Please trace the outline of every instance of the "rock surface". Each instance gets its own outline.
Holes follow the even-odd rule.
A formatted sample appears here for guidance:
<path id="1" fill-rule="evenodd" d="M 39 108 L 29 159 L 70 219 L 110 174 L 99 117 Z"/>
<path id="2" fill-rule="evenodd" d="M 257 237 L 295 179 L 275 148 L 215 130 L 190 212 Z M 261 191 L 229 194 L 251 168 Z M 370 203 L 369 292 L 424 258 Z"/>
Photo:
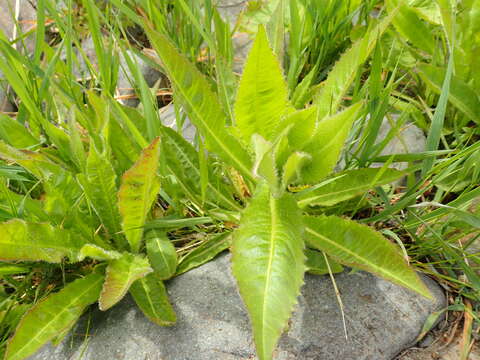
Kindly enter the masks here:
<path id="1" fill-rule="evenodd" d="M 415 125 L 411 123 L 405 123 L 400 129 L 396 135 L 385 147 L 382 151 L 381 155 L 416 153 L 425 151 L 427 139 L 423 131 Z M 386 117 L 384 118 L 381 125 L 379 133 L 378 132 L 377 142 L 380 142 L 385 139 L 392 128 L 392 126 Z M 392 166 L 400 170 L 406 169 L 409 163 L 397 163 Z M 399 117 L 396 115 L 392 115 L 392 120 L 397 121 Z"/>
<path id="2" fill-rule="evenodd" d="M 169 105 L 163 107 L 159 110 L 159 114 L 162 124 L 175 130 L 177 130 L 177 121 L 174 104 L 170 103 Z M 196 133 L 196 129 L 187 116 L 184 116 L 183 123 L 182 134 L 185 139 L 189 142 L 193 144 L 195 137 Z M 180 116 L 183 117 L 183 111 L 181 111 Z"/>
<path id="3" fill-rule="evenodd" d="M 18 19 L 19 29 L 14 20 L 17 0 L 0 0 L 0 30 L 10 39 L 18 38 L 20 36 L 21 32 L 26 33 L 36 25 L 36 11 L 30 0 L 19 0 L 19 14 Z M 29 53 L 34 49 L 35 43 L 34 35 L 30 35 L 23 40 Z M 21 43 L 17 43 L 19 49 L 21 49 Z"/>
<path id="4" fill-rule="evenodd" d="M 230 273 L 229 256 L 222 255 L 214 261 L 174 279 L 168 285 L 169 294 L 177 312 L 178 322 L 174 327 L 163 328 L 149 322 L 135 306 L 130 298 L 126 298 L 112 310 L 105 313 L 95 310 L 90 314 L 89 335 L 87 329 L 88 318 L 84 318 L 78 327 L 57 348 L 47 345 L 29 360 L 95 360 L 99 359 L 140 360 L 236 360 L 255 359 L 255 355 L 248 316 L 236 289 L 234 280 Z M 345 309 L 346 323 L 349 339 L 345 340 L 341 314 L 330 278 L 308 275 L 289 329 L 282 338 L 275 356 L 275 360 L 390 360 L 401 351 L 413 343 L 429 314 L 446 306 L 443 292 L 432 280 L 424 278 L 436 301 L 423 299 L 409 291 L 365 273 L 358 272 L 353 274 L 342 273 L 336 276 L 336 281 L 341 293 Z"/>

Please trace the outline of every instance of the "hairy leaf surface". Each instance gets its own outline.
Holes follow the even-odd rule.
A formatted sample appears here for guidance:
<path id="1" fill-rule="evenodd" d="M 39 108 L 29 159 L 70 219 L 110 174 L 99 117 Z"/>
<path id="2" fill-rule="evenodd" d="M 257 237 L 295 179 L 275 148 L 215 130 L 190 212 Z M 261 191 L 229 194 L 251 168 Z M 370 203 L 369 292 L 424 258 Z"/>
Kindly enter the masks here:
<path id="1" fill-rule="evenodd" d="M 44 223 L 31 223 L 18 219 L 14 219 L 0 224 L 0 260 L 7 261 L 45 261 L 53 263 L 60 263 L 64 257 L 68 257 L 72 261 L 77 261 L 80 249 L 85 243 L 84 239 L 70 231 Z"/>
<path id="2" fill-rule="evenodd" d="M 323 186 L 317 188 L 305 190 L 296 194 L 297 203 L 301 208 L 310 205 L 332 206 L 340 202 L 348 200 L 357 196 L 377 186 L 390 183 L 404 176 L 405 172 L 399 171 L 395 169 L 371 168 L 349 170 L 335 174 L 336 179 Z"/>
<path id="3" fill-rule="evenodd" d="M 284 80 L 281 67 L 279 62 L 271 48 L 264 27 L 260 27 L 251 51 L 248 56 L 238 90 L 235 106 L 235 122 L 237 127 L 245 142 L 249 143 L 250 138 L 254 134 L 258 134 L 267 140 L 273 140 L 276 134 L 281 117 L 285 114 L 287 107 L 287 97 L 288 93 L 287 86 Z"/>
<path id="4" fill-rule="evenodd" d="M 211 89 L 210 83 L 206 79 L 186 58 L 181 55 L 168 38 L 150 28 L 145 29 L 153 46 L 157 52 L 168 75 L 173 84 L 174 90 L 184 106 L 191 120 L 200 132 L 204 135 L 207 148 L 218 155 L 226 162 L 237 169 L 244 176 L 251 179 L 251 160 L 248 153 L 236 138 L 231 135 L 226 129 L 226 115 L 217 100 L 217 96 Z"/>
<path id="5" fill-rule="evenodd" d="M 118 194 L 118 204 L 122 220 L 122 227 L 133 252 L 138 252 L 141 246 L 141 242 L 143 235 L 143 228 L 149 212 L 157 196 L 160 189 L 160 182 L 157 173 L 160 155 L 159 148 L 159 137 L 151 143 L 151 145 L 144 149 L 136 163 L 123 175 L 121 185 Z"/>
<path id="6" fill-rule="evenodd" d="M 264 183 L 260 183 L 256 192 L 250 203 L 243 213 L 239 229 L 234 233 L 234 238 L 232 263 L 233 273 L 237 280 L 240 292 L 250 315 L 258 357 L 262 360 L 272 359 L 272 353 L 296 303 L 303 280 L 305 269 L 304 249 L 302 220 L 298 207 L 290 194 L 284 194 L 280 199 L 275 199 L 270 193 L 268 186 Z"/>
<path id="7" fill-rule="evenodd" d="M 358 113 L 362 106 L 361 102 L 353 105 L 342 112 L 321 121 L 320 122 L 316 131 L 309 143 L 302 150 L 312 156 L 312 161 L 305 166 L 302 171 L 302 181 L 306 183 L 313 184 L 321 180 L 331 173 L 338 160 L 340 154 L 353 123 L 357 118 Z"/>
<path id="8" fill-rule="evenodd" d="M 109 309 L 122 299 L 129 289 L 132 283 L 137 280 L 152 272 L 153 270 L 150 266 L 148 260 L 138 255 L 134 255 L 129 253 L 124 253 L 121 258 L 113 260 L 110 262 L 107 268 L 105 281 L 99 299 L 99 306 L 102 311 Z"/>
<path id="9" fill-rule="evenodd" d="M 413 269 L 406 263 L 399 249 L 375 230 L 367 226 L 359 224 L 353 221 L 334 216 L 322 216 L 318 217 L 304 216 L 304 222 L 306 227 L 305 232 L 307 244 L 313 248 L 323 251 L 342 264 L 355 267 L 375 274 L 392 282 L 410 289 L 426 297 L 431 298 L 429 291 Z"/>
<path id="10" fill-rule="evenodd" d="M 176 321 L 176 315 L 174 310 L 169 301 L 167 292 L 162 280 L 157 277 L 155 273 L 146 276 L 134 282 L 130 289 L 130 293 L 138 306 L 149 320 L 161 326 L 172 326 Z"/>
<path id="11" fill-rule="evenodd" d="M 100 293 L 104 276 L 99 274 L 91 274 L 69 284 L 57 293 L 51 295 L 28 310 L 18 326 L 14 335 L 8 343 L 5 356 L 5 360 L 21 360 L 33 354 L 46 343 L 56 337 L 57 335 L 71 328 L 82 314 L 86 307 L 97 301 Z"/>

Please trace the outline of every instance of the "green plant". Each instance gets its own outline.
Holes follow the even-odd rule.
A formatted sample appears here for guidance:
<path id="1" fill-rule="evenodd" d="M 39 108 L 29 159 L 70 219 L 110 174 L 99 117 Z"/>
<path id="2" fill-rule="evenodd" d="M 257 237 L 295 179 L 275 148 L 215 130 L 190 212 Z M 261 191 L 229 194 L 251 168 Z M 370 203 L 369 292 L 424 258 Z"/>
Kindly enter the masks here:
<path id="1" fill-rule="evenodd" d="M 148 35 L 161 60 L 162 65 L 172 82 L 176 98 L 183 106 L 203 138 L 206 148 L 216 154 L 228 168 L 235 169 L 246 207 L 242 213 L 238 229 L 233 232 L 232 267 L 243 299 L 250 314 L 258 356 L 262 359 L 271 359 L 273 350 L 289 318 L 303 281 L 306 248 L 324 252 L 331 263 L 337 262 L 372 272 L 429 297 L 428 291 L 412 269 L 408 267 L 399 251 L 387 240 L 370 228 L 337 216 L 312 216 L 310 205 L 322 203 L 322 196 L 328 205 L 352 198 L 370 187 L 389 182 L 401 176 L 401 172 L 387 168 L 351 170 L 324 181 L 332 172 L 352 124 L 362 111 L 362 102 L 356 103 L 341 112 L 336 112 L 342 103 L 341 99 L 353 80 L 356 68 L 351 66 L 353 61 L 360 66 L 374 47 L 376 37 L 388 24 L 388 18 L 371 31 L 371 35 L 360 41 L 341 58 L 332 72 L 315 104 L 307 109 L 295 110 L 287 98 L 287 88 L 278 62 L 268 42 L 265 30 L 260 28 L 240 81 L 234 106 L 235 118 L 229 120 L 205 78 L 177 51 L 168 38 L 151 28 L 147 28 Z M 296 193 L 289 191 L 291 185 L 318 184 Z M 353 180 L 346 183 L 343 176 Z M 252 198 L 247 197 L 254 188 Z"/>
<path id="2" fill-rule="evenodd" d="M 374 229 L 342 217 L 349 202 L 378 187 L 402 177 L 406 173 L 384 167 L 333 171 L 353 123 L 364 114 L 364 102 L 344 100 L 362 67 L 395 16 L 395 11 L 366 28 L 363 38 L 357 41 L 340 58 L 321 87 L 313 89 L 310 83 L 288 88 L 264 30 L 260 29 L 238 88 L 232 87 L 230 30 L 211 7 L 206 24 L 215 23 L 215 34 L 204 24 L 185 25 L 186 33 L 199 31 L 215 56 L 216 83 L 207 80 L 187 58 L 196 59 L 200 38 L 196 33 L 191 40 L 181 36 L 172 43 L 172 20 L 156 16 L 168 10 L 172 19 L 195 18 L 198 8 L 183 0 L 177 9 L 156 8 L 152 1 L 138 1 L 145 9 L 142 18 L 121 1 L 111 0 L 131 22 L 143 25 L 160 57 L 160 65 L 173 82 L 175 103 L 182 106 L 199 131 L 194 148 L 179 133 L 161 126 L 149 91 L 140 75 L 135 76 L 144 110 L 128 109 L 114 100 L 116 54 L 115 41 L 127 47 L 109 17 L 104 17 L 91 0 L 82 1 L 95 39 L 100 68 L 89 85 L 78 85 L 72 73 L 72 60 L 67 57 L 66 65 L 58 60 L 63 45 L 69 53 L 74 39 L 69 22 L 56 17 L 64 43 L 56 50 L 39 40 L 45 58 L 28 59 L 13 51 L 4 40 L 0 44 L 5 59 L 0 58 L 0 65 L 21 101 L 18 118 L 0 117 L 0 156 L 5 175 L 1 184 L 0 253 L 4 262 L 27 269 L 39 261 L 55 271 L 54 292 L 32 306 L 16 302 L 28 310 L 9 341 L 4 359 L 23 359 L 48 341 L 60 342 L 87 306 L 98 301 L 101 309 L 109 309 L 129 291 L 147 317 L 161 326 L 176 321 L 162 281 L 204 263 L 231 246 L 234 273 L 251 318 L 259 357 L 268 360 L 297 300 L 305 271 L 319 274 L 342 270 L 342 264 L 371 272 L 429 297 L 428 290 L 404 260 L 400 251 Z M 175 232 L 187 227 L 210 233 L 201 240 L 188 242 Z M 104 48 L 97 16 L 112 37 Z M 37 320 L 53 312 L 67 316 L 52 316 L 48 323 Z M 288 92 L 304 100 L 294 103 Z M 10 328 L 17 324 L 16 318 L 8 322 Z M 303 59 L 294 72 L 302 71 Z M 72 266 L 72 271 L 63 272 L 64 266 Z M 302 109 L 313 97 L 313 105 Z M 19 299 L 7 298 L 10 305 Z M 48 9 L 52 3 L 43 0 Z"/>

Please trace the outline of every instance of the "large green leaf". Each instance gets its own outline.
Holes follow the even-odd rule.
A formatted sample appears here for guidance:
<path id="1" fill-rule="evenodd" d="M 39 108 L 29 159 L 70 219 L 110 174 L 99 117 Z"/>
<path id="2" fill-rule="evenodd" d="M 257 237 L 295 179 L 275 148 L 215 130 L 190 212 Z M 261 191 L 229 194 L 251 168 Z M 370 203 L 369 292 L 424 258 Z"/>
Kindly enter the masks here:
<path id="1" fill-rule="evenodd" d="M 297 203 L 302 208 L 309 205 L 331 206 L 343 201 L 348 200 L 365 192 L 377 186 L 390 183 L 405 175 L 405 172 L 399 171 L 394 169 L 372 168 L 349 170 L 335 174 L 335 180 L 331 181 L 320 187 L 315 187 L 303 191 L 296 194 Z"/>
<path id="2" fill-rule="evenodd" d="M 305 270 L 305 266 L 302 218 L 299 210 L 291 195 L 287 193 L 277 200 L 270 193 L 268 186 L 264 183 L 260 183 L 256 192 L 250 203 L 244 211 L 239 228 L 234 234 L 232 265 L 233 272 L 238 284 L 240 293 L 247 307 L 253 327 L 253 331 L 259 359 L 264 360 L 272 359 L 272 353 L 297 301 Z"/>
<path id="3" fill-rule="evenodd" d="M 132 283 L 150 273 L 153 271 L 147 259 L 138 255 L 134 255 L 129 253 L 125 253 L 119 258 L 111 261 L 107 267 L 105 281 L 99 299 L 99 306 L 102 311 L 109 309 L 122 299 L 129 289 Z"/>
<path id="4" fill-rule="evenodd" d="M 226 128 L 226 116 L 217 99 L 217 95 L 211 90 L 210 84 L 194 65 L 190 63 L 181 55 L 168 38 L 152 29 L 147 27 L 146 31 L 151 42 L 160 57 L 163 66 L 173 84 L 175 93 L 185 107 L 190 119 L 200 132 L 204 135 L 207 148 L 218 155 L 229 164 L 241 172 L 243 176 L 252 179 L 250 172 L 251 168 L 251 160 L 247 152 L 236 138 L 229 133 Z"/>
<path id="5" fill-rule="evenodd" d="M 16 120 L 8 116 L 0 114 L 0 138 L 16 148 L 26 148 L 31 147 L 40 143 L 40 141 L 34 138 L 34 136 L 28 131 L 26 127 Z"/>
<path id="6" fill-rule="evenodd" d="M 86 307 L 97 301 L 102 287 L 103 275 L 97 274 L 92 274 L 80 279 L 76 280 L 57 293 L 50 295 L 44 300 L 33 306 L 24 316 L 18 326 L 15 333 L 8 343 L 5 358 L 5 360 L 21 360 L 33 354 L 46 343 L 54 338 L 59 334 L 71 328 L 82 314 Z"/>
<path id="7" fill-rule="evenodd" d="M 189 252 L 184 258 L 182 258 L 178 266 L 176 275 L 181 274 L 206 263 L 215 257 L 220 253 L 229 248 L 231 244 L 232 240 L 231 233 L 229 232 L 214 235 L 199 246 L 193 250 Z"/>
<path id="8" fill-rule="evenodd" d="M 313 184 L 321 180 L 331 173 L 337 162 L 345 141 L 350 131 L 352 124 L 357 118 L 359 112 L 362 106 L 361 101 L 351 106 L 342 112 L 320 121 L 317 129 L 311 140 L 306 144 L 302 150 L 312 156 L 312 161 L 305 166 L 302 171 L 302 181 L 305 183 Z"/>
<path id="9" fill-rule="evenodd" d="M 247 59 L 241 80 L 239 86 L 235 106 L 235 123 L 244 140 L 248 143 L 252 134 L 258 134 L 267 140 L 273 140 L 281 118 L 285 114 L 287 107 L 287 100 L 288 92 L 278 60 L 270 47 L 264 27 L 260 27 L 255 41 Z"/>
<path id="10" fill-rule="evenodd" d="M 45 261 L 53 263 L 60 263 L 64 257 L 68 257 L 72 261 L 77 261 L 80 248 L 85 242 L 83 238 L 74 233 L 64 229 L 43 223 L 30 223 L 19 219 L 15 219 L 4 223 L 0 223 L 0 260 L 7 261 Z"/>
<path id="11" fill-rule="evenodd" d="M 385 2 L 389 11 L 394 10 L 398 8 L 398 12 L 392 22 L 397 32 L 403 36 L 407 40 L 420 49 L 427 52 L 429 54 L 433 55 L 435 51 L 436 42 L 432 32 L 425 22 L 422 21 L 415 10 L 411 7 L 403 0 L 387 0 Z"/>
<path id="12" fill-rule="evenodd" d="M 393 244 L 376 231 L 368 226 L 359 224 L 353 221 L 334 216 L 322 216 L 318 217 L 304 216 L 306 241 L 309 246 L 318 250 L 323 251 L 342 264 L 371 272 L 392 282 L 410 289 L 426 297 L 431 298 L 429 291 L 414 270 L 406 263 L 400 250 Z"/>
<path id="13" fill-rule="evenodd" d="M 86 173 L 84 177 L 81 173 L 77 177 L 90 203 L 110 236 L 114 238 L 117 245 L 120 249 L 125 249 L 127 244 L 122 234 L 121 220 L 119 211 L 117 205 L 117 199 L 116 195 L 117 189 L 115 172 L 106 154 L 100 154 L 92 142 L 86 165 Z"/>
<path id="14" fill-rule="evenodd" d="M 155 272 L 156 276 L 162 280 L 172 277 L 175 273 L 178 261 L 176 250 L 172 242 L 168 238 L 166 233 L 159 230 L 150 230 L 146 235 L 146 241 L 147 255 L 151 265 Z"/>
<path id="15" fill-rule="evenodd" d="M 474 121 L 478 124 L 480 124 L 480 100 L 476 91 L 459 78 L 454 75 L 452 75 L 448 97 L 449 101 L 457 108 L 461 111 L 470 119 Z M 445 70 L 446 69 L 425 64 L 418 67 L 420 76 L 436 93 L 441 94 L 442 86 L 445 76 Z"/>
<path id="16" fill-rule="evenodd" d="M 388 16 L 381 20 L 376 26 L 369 29 L 363 37 L 355 42 L 341 57 L 329 73 L 327 79 L 323 85 L 320 94 L 314 101 L 318 106 L 317 120 L 320 120 L 329 115 L 335 114 L 342 103 L 344 97 L 351 86 L 359 69 L 369 56 L 375 47 L 377 42 L 388 27 L 398 11 L 398 8 L 391 10 Z"/>
<path id="17" fill-rule="evenodd" d="M 173 325 L 176 321 L 176 315 L 174 310 L 168 299 L 168 295 L 165 287 L 162 281 L 154 273 L 146 276 L 134 282 L 130 289 L 130 293 L 139 307 L 148 319 L 157 324 L 163 326 L 168 326 Z"/>
<path id="18" fill-rule="evenodd" d="M 157 196 L 160 189 L 160 181 L 157 173 L 160 155 L 159 148 L 160 143 L 158 137 L 151 145 L 144 149 L 136 163 L 123 175 L 121 185 L 118 194 L 118 205 L 122 219 L 122 227 L 133 252 L 137 252 L 140 250 L 143 233 L 143 227 L 153 203 Z"/>

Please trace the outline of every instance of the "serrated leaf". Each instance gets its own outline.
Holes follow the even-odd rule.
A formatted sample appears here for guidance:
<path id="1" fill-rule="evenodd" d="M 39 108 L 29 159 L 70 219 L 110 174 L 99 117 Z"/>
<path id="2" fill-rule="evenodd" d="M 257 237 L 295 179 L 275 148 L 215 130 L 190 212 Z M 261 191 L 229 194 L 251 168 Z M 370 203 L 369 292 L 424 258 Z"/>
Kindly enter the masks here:
<path id="1" fill-rule="evenodd" d="M 219 254 L 230 247 L 232 241 L 231 232 L 219 234 L 213 236 L 209 239 L 193 250 L 188 253 L 184 258 L 182 258 L 178 266 L 176 275 L 179 275 L 204 264 L 216 257 Z"/>
<path id="2" fill-rule="evenodd" d="M 436 42 L 431 30 L 420 18 L 415 10 L 402 0 L 387 0 L 385 3 L 388 10 L 393 10 L 398 8 L 398 12 L 392 22 L 397 32 L 407 39 L 407 40 L 420 49 L 427 52 L 429 54 L 433 55 L 435 51 Z"/>
<path id="3" fill-rule="evenodd" d="M 431 299 L 432 297 L 428 289 L 416 273 L 405 261 L 402 254 L 396 246 L 376 231 L 368 226 L 359 224 L 353 221 L 334 216 L 322 216 L 318 217 L 304 216 L 306 242 L 311 247 L 324 252 L 340 263 L 348 266 L 352 266 L 375 274 L 399 285 L 403 286 Z"/>
<path id="4" fill-rule="evenodd" d="M 125 249 L 127 244 L 122 234 L 121 220 L 116 197 L 117 188 L 116 181 L 117 177 L 113 168 L 106 154 L 100 154 L 92 142 L 86 164 L 86 172 L 84 177 L 82 174 L 76 175 L 79 182 L 83 189 L 86 196 L 94 210 L 102 222 L 109 235 L 113 238 L 120 249 Z"/>
<path id="5" fill-rule="evenodd" d="M 99 274 L 91 274 L 69 284 L 57 293 L 51 295 L 28 310 L 18 326 L 15 333 L 8 343 L 5 358 L 5 360 L 21 360 L 33 354 L 46 343 L 67 329 L 71 328 L 82 314 L 87 306 L 96 302 L 100 293 L 104 277 Z"/>
<path id="6" fill-rule="evenodd" d="M 345 141 L 350 131 L 351 127 L 357 116 L 362 106 L 361 101 L 351 106 L 345 110 L 335 115 L 320 121 L 318 127 L 310 141 L 306 144 L 302 150 L 312 156 L 312 161 L 303 168 L 302 175 L 302 181 L 306 183 L 313 184 L 321 180 L 331 173 L 337 162 Z"/>
<path id="7" fill-rule="evenodd" d="M 277 200 L 270 193 L 268 186 L 264 183 L 260 183 L 250 203 L 245 210 L 242 216 L 239 229 L 235 231 L 234 236 L 232 264 L 233 273 L 237 281 L 240 293 L 250 315 L 258 356 L 260 360 L 272 359 L 272 353 L 296 303 L 303 280 L 305 267 L 302 219 L 298 208 L 291 195 L 287 193 Z"/>
<path id="8" fill-rule="evenodd" d="M 350 170 L 334 174 L 336 179 L 321 187 L 305 190 L 296 194 L 297 204 L 302 208 L 309 205 L 331 206 L 355 197 L 377 186 L 390 183 L 406 175 L 405 172 L 399 171 L 395 169 L 371 168 Z"/>
<path id="9" fill-rule="evenodd" d="M 329 73 L 327 79 L 323 85 L 320 93 L 315 100 L 315 104 L 318 105 L 317 120 L 320 121 L 325 117 L 336 113 L 343 101 L 343 98 L 351 86 L 359 69 L 368 58 L 375 47 L 377 42 L 388 27 L 398 11 L 398 8 L 394 9 L 374 27 L 368 30 L 364 36 L 353 44 L 340 58 Z"/>
<path id="10" fill-rule="evenodd" d="M 255 161 L 254 166 L 252 172 L 255 176 L 264 179 L 269 185 L 271 189 L 277 189 L 278 185 L 278 172 L 276 167 L 276 163 L 274 147 L 272 143 L 266 140 L 260 135 L 254 134 L 252 137 L 252 142 L 255 153 Z"/>
<path id="11" fill-rule="evenodd" d="M 66 257 L 75 262 L 78 258 L 80 248 L 85 244 L 85 240 L 79 236 L 70 231 L 44 223 L 31 223 L 18 219 L 14 219 L 0 224 L 0 260 L 7 261 L 44 261 L 52 263 L 59 263 Z"/>
<path id="12" fill-rule="evenodd" d="M 280 123 L 280 127 L 283 128 L 292 127 L 288 133 L 288 141 L 293 150 L 301 150 L 314 134 L 316 126 L 317 106 L 312 106 L 308 108 L 296 111 L 286 116 L 284 120 Z"/>
<path id="13" fill-rule="evenodd" d="M 151 143 L 152 144 L 143 150 L 138 160 L 122 177 L 122 182 L 118 194 L 118 205 L 122 219 L 122 228 L 133 252 L 138 252 L 141 246 L 141 242 L 143 235 L 143 228 L 149 212 L 157 196 L 160 189 L 160 182 L 157 173 L 160 155 L 159 150 L 159 137 Z"/>
<path id="14" fill-rule="evenodd" d="M 167 127 L 162 127 L 162 155 L 165 156 L 165 165 L 172 174 L 174 174 L 182 189 L 192 201 L 197 198 L 201 191 L 200 186 L 200 165 L 198 160 L 199 156 L 194 147 L 189 143 L 177 132 Z M 215 186 L 215 181 L 209 181 L 207 184 L 207 198 L 212 202 L 220 204 L 228 209 L 233 209 L 240 210 L 239 206 L 233 199 L 230 192 L 225 190 L 220 186 Z M 214 174 L 210 172 L 208 177 L 219 182 L 218 177 Z"/>
<path id="15" fill-rule="evenodd" d="M 332 259 L 328 257 L 321 252 L 309 249 L 306 249 L 305 254 L 307 258 L 306 262 L 307 272 L 311 274 L 318 275 L 325 275 L 330 273 L 330 270 L 333 274 L 342 272 L 344 270 L 343 266 Z"/>
<path id="16" fill-rule="evenodd" d="M 154 273 L 146 276 L 134 282 L 130 289 L 130 293 L 138 306 L 149 320 L 161 326 L 172 326 L 176 321 L 176 315 L 174 310 L 168 299 L 168 295 L 165 287 L 162 281 Z"/>
<path id="17" fill-rule="evenodd" d="M 275 131 L 278 130 L 278 123 L 287 110 L 287 99 L 288 93 L 287 86 L 284 80 L 281 67 L 278 60 L 270 47 L 265 29 L 260 27 L 251 51 L 248 56 L 238 90 L 235 106 L 235 123 L 245 142 L 249 143 L 250 139 L 253 134 L 258 134 L 267 140 L 273 140 L 277 134 Z"/>
<path id="18" fill-rule="evenodd" d="M 187 61 L 172 44 L 168 38 L 149 27 L 145 29 L 152 44 L 161 59 L 163 67 L 173 84 L 175 94 L 184 106 L 192 122 L 204 136 L 207 149 L 215 153 L 226 162 L 237 169 L 246 178 L 252 179 L 250 172 L 251 166 L 250 156 L 237 139 L 226 130 L 226 115 L 217 100 L 217 96 L 211 89 L 210 84 L 194 65 Z"/>
<path id="19" fill-rule="evenodd" d="M 156 275 L 160 280 L 164 280 L 168 279 L 174 275 L 177 267 L 178 259 L 175 247 L 164 232 L 157 230 L 150 230 L 146 235 L 146 241 L 147 255 L 151 265 L 154 270 Z"/>
<path id="20" fill-rule="evenodd" d="M 112 307 L 122 299 L 129 289 L 132 283 L 150 273 L 153 271 L 147 259 L 138 255 L 134 255 L 129 253 L 124 253 L 121 258 L 112 260 L 107 267 L 105 281 L 99 299 L 99 306 L 100 310 L 104 311 Z"/>
<path id="21" fill-rule="evenodd" d="M 480 100 L 475 90 L 473 89 L 466 83 L 454 75 L 452 75 L 448 97 L 449 101 L 469 118 L 479 124 L 480 124 Z M 423 64 L 418 67 L 420 77 L 432 88 L 435 93 L 440 94 L 442 89 L 442 85 L 445 77 L 445 68 L 436 67 L 431 65 Z"/>
<path id="22" fill-rule="evenodd" d="M 81 261 L 88 257 L 92 259 L 101 261 L 118 259 L 122 257 L 122 254 L 116 251 L 112 250 L 108 250 L 96 245 L 92 244 L 86 244 L 80 249 L 79 260 Z"/>

